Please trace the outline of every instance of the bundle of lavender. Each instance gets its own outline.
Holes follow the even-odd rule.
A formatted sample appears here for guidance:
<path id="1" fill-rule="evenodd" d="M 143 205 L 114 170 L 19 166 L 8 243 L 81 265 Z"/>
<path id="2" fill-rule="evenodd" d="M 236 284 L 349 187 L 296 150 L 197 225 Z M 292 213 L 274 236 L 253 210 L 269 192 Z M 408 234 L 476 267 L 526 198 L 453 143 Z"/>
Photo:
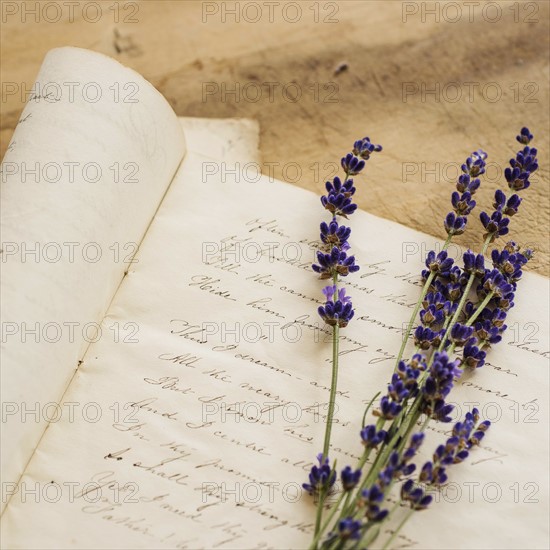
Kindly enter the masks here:
<path id="1" fill-rule="evenodd" d="M 424 284 L 406 329 L 387 391 L 375 406 L 376 394 L 364 412 L 360 439 L 364 450 L 358 463 L 341 469 L 339 485 L 337 467 L 329 458 L 331 432 L 337 386 L 340 330 L 345 328 L 354 316 L 353 306 L 341 279 L 359 270 L 349 244 L 351 229 L 339 222 L 357 210 L 353 200 L 355 189 L 352 177 L 358 175 L 372 155 L 383 150 L 367 137 L 355 142 L 352 152 L 342 158 L 343 179 L 336 177 L 326 184 L 327 194 L 321 197 L 321 204 L 333 216 L 329 223 L 321 222 L 321 246 L 313 270 L 331 283 L 323 289 L 327 302 L 318 310 L 322 320 L 333 328 L 332 379 L 323 447 L 304 487 L 314 498 L 317 506 L 314 537 L 310 549 L 368 548 L 385 531 L 381 527 L 393 516 L 397 525 L 386 539 L 376 543 L 388 548 L 413 513 L 427 509 L 432 501 L 431 491 L 447 482 L 449 466 L 463 462 L 484 436 L 491 422 L 479 419 L 479 412 L 475 408 L 453 427 L 449 438 L 436 448 L 430 461 L 417 464 L 417 453 L 424 440 L 424 431 L 431 420 L 448 424 L 453 407 L 447 400 L 455 382 L 465 370 L 483 367 L 488 348 L 501 340 L 507 315 L 514 304 L 514 294 L 524 266 L 532 256 L 531 250 L 521 250 L 512 240 L 492 251 L 490 264 L 485 257 L 489 245 L 509 233 L 510 218 L 517 213 L 522 200 L 517 193 L 530 187 L 530 175 L 537 170 L 537 150 L 529 145 L 534 136 L 524 127 L 516 139 L 522 146 L 504 173 L 511 195 L 499 189 L 495 193 L 492 213 L 482 212 L 479 217 L 484 231 L 484 243 L 480 253 L 464 252 L 462 267 L 456 265 L 447 250 L 454 236 L 463 234 L 477 202 L 473 199 L 485 170 L 487 154 L 479 149 L 466 159 L 451 198 L 452 209 L 443 220 L 447 238 L 441 252 L 428 252 L 421 276 Z M 405 349 L 412 336 L 415 348 L 411 358 L 404 359 Z M 398 502 L 389 507 L 388 497 L 393 488 Z M 369 412 L 377 421 L 366 422 Z M 337 484 L 341 493 L 334 495 Z"/>

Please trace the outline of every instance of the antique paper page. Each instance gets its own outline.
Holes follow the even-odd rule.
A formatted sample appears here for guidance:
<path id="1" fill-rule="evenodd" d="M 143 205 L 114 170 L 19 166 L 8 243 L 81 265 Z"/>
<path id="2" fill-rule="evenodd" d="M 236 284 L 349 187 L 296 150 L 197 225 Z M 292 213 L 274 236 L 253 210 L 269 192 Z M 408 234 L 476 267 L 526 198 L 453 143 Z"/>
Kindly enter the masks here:
<path id="1" fill-rule="evenodd" d="M 185 152 L 185 146 L 180 124 L 164 98 L 142 77 L 111 59 L 95 52 L 73 48 L 60 48 L 50 52 L 46 57 L 32 89 L 28 90 L 28 101 L 2 164 L 2 370 L 2 481 L 16 483 L 50 419 L 59 415 L 57 405 L 89 343 L 99 338 L 132 338 L 135 326 L 104 325 L 99 333 L 99 324 Z"/>
<path id="2" fill-rule="evenodd" d="M 103 325 L 136 323 L 139 329 L 136 343 L 103 339 L 91 345 L 63 401 L 74 404 L 74 417 L 66 416 L 49 427 L 3 517 L 3 543 L 10 548 L 308 548 L 313 528 L 314 504 L 300 489 L 322 444 L 330 378 L 331 337 L 316 313 L 324 284 L 310 271 L 320 219 L 326 219 L 317 196 L 265 177 L 254 178 L 254 159 L 244 145 L 255 137 L 235 123 L 210 123 L 209 131 L 201 133 L 197 121 L 193 130 L 186 127 L 189 150 L 140 248 L 138 256 L 112 302 Z M 490 353 L 487 365 L 459 381 L 453 399 L 461 416 L 475 404 L 494 423 L 481 447 L 464 463 L 450 469 L 450 488 L 442 491 L 433 507 L 416 515 L 395 542 L 393 547 L 521 548 L 527 536 L 531 548 L 546 548 L 547 497 L 548 335 L 546 324 L 548 288 L 546 279 L 526 273 L 503 342 Z M 426 251 L 442 243 L 397 224 L 358 211 L 351 220 L 353 248 L 362 270 L 345 281 L 356 306 L 356 318 L 342 333 L 339 390 L 331 453 L 339 468 L 354 463 L 362 451 L 358 436 L 364 406 L 389 380 L 403 329 L 419 291 L 419 274 Z M 450 426 L 433 423 L 423 449 L 426 457 L 445 439 Z"/>

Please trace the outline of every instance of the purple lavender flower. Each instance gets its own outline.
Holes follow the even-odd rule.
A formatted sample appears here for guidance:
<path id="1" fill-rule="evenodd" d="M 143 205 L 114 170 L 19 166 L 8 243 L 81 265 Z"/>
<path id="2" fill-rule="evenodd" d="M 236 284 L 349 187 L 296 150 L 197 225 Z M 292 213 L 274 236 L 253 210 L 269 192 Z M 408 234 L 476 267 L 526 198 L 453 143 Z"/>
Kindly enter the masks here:
<path id="1" fill-rule="evenodd" d="M 461 298 L 463 294 L 463 287 L 462 283 L 449 281 L 444 286 L 445 295 L 448 297 L 449 301 L 453 304 L 451 308 L 455 311 L 458 306 L 458 302 Z"/>
<path id="2" fill-rule="evenodd" d="M 434 331 L 427 327 L 418 326 L 414 333 L 414 342 L 416 346 L 423 350 L 427 350 L 431 348 L 431 347 L 435 348 L 439 346 L 441 342 L 441 337 L 442 335 L 440 331 Z"/>
<path id="3" fill-rule="evenodd" d="M 538 169 L 537 150 L 528 146 L 533 137 L 528 128 L 523 128 L 516 139 L 522 144 L 526 146 L 517 153 L 515 158 L 510 160 L 510 167 L 505 169 L 505 178 L 511 191 L 516 191 L 527 189 L 530 185 L 530 175 Z M 516 214 L 522 200 L 515 194 L 508 198 L 501 190 L 495 193 L 494 211 L 490 216 L 485 212 L 480 213 L 480 219 L 482 224 L 486 230 L 485 238 L 490 237 L 492 242 L 497 238 L 508 233 L 509 216 Z"/>
<path id="4" fill-rule="evenodd" d="M 339 521 L 338 526 L 338 536 L 342 541 L 349 540 L 357 540 L 361 538 L 361 530 L 362 524 L 360 520 L 356 520 L 352 517 L 348 517 Z"/>
<path id="5" fill-rule="evenodd" d="M 450 339 L 455 345 L 460 347 L 464 345 L 471 337 L 473 333 L 474 328 L 470 326 L 466 326 L 459 323 L 456 323 L 452 328 L 450 334 Z"/>
<path id="6" fill-rule="evenodd" d="M 414 396 L 418 387 L 418 380 L 421 370 L 425 370 L 425 361 L 423 356 L 416 353 L 408 364 L 404 361 L 400 361 L 395 373 L 392 377 L 392 385 L 397 383 L 397 380 L 401 381 L 403 385 L 408 391 L 410 396 Z"/>
<path id="7" fill-rule="evenodd" d="M 493 308 L 495 309 L 485 308 L 483 311 L 481 316 L 483 320 L 491 321 L 492 325 L 498 328 L 505 328 L 504 322 L 505 322 L 507 316 L 507 312 L 497 307 Z"/>
<path id="8" fill-rule="evenodd" d="M 379 478 L 380 482 L 384 485 L 389 485 L 392 479 L 397 479 L 401 477 L 410 475 L 416 468 L 415 464 L 409 463 L 416 453 L 416 449 L 414 448 L 410 450 L 406 457 L 404 452 L 402 457 L 399 452 L 395 450 L 391 452 L 391 453 L 387 460 L 387 465 Z M 415 434 L 419 436 L 424 434 Z"/>
<path id="9" fill-rule="evenodd" d="M 419 481 L 426 484 L 438 486 L 443 484 L 447 481 L 448 477 L 446 473 L 445 468 L 441 467 L 434 466 L 433 462 L 426 462 L 423 466 L 420 473 L 419 477 Z"/>
<path id="10" fill-rule="evenodd" d="M 357 272 L 360 268 L 355 263 L 355 256 L 350 256 L 348 257 L 346 252 L 334 246 L 329 254 L 319 251 L 317 253 L 317 259 L 319 263 L 312 265 L 312 269 L 319 274 L 321 279 L 326 279 L 333 278 L 337 275 L 346 276 L 350 273 Z"/>
<path id="11" fill-rule="evenodd" d="M 445 296 L 448 286 L 443 286 L 441 291 L 432 291 L 427 293 L 422 303 L 422 306 L 425 310 L 433 306 L 435 307 L 436 311 L 441 311 L 445 317 L 454 314 L 458 304 L 452 303 L 454 302 L 446 298 Z M 435 281 L 435 284 L 439 284 L 439 281 Z"/>
<path id="12" fill-rule="evenodd" d="M 463 164 L 461 168 L 464 174 L 468 175 L 474 178 L 485 173 L 485 169 L 486 165 L 485 161 L 487 157 L 487 153 L 480 149 L 471 154 L 471 156 L 467 158 L 465 163 Z"/>
<path id="13" fill-rule="evenodd" d="M 520 143 L 525 145 L 529 144 L 533 137 L 528 128 L 524 127 L 523 127 L 520 132 L 520 133 L 517 137 L 516 135 L 516 140 Z"/>
<path id="14" fill-rule="evenodd" d="M 514 242 L 510 241 L 506 245 L 502 251 L 497 250 L 493 250 L 491 255 L 494 267 L 499 270 L 506 279 L 515 289 L 517 281 L 519 281 L 522 275 L 522 271 L 521 268 L 532 258 L 532 251 L 528 249 L 521 253 L 518 246 Z"/>
<path id="15" fill-rule="evenodd" d="M 328 458 L 323 460 L 323 454 L 319 453 L 317 456 L 318 464 L 313 466 L 309 474 L 309 483 L 304 483 L 302 486 L 310 495 L 315 496 L 328 492 L 333 486 L 336 480 L 336 472 L 330 467 Z"/>
<path id="16" fill-rule="evenodd" d="M 498 327 L 496 327 L 489 321 L 477 321 L 474 325 L 474 335 L 480 344 L 484 344 L 486 345 L 499 343 L 502 340 L 501 331 Z"/>
<path id="17" fill-rule="evenodd" d="M 341 479 L 344 492 L 345 491 L 350 491 L 356 487 L 361 477 L 361 470 L 353 470 L 350 466 L 346 466 L 341 472 Z"/>
<path id="18" fill-rule="evenodd" d="M 350 296 L 346 296 L 346 291 L 344 287 L 337 291 L 336 285 L 329 285 L 322 290 L 327 299 L 325 305 L 318 308 L 318 312 L 321 317 L 328 325 L 333 326 L 337 325 L 341 328 L 345 328 L 354 315 L 353 307 Z"/>
<path id="19" fill-rule="evenodd" d="M 346 178 L 343 183 L 339 176 L 335 176 L 332 182 L 326 182 L 325 186 L 327 191 L 328 195 L 337 195 L 341 194 L 348 198 L 352 197 L 355 194 L 356 190 L 353 183 L 353 179 Z"/>
<path id="20" fill-rule="evenodd" d="M 381 430 L 377 431 L 375 425 L 367 425 L 361 430 L 360 434 L 362 441 L 364 445 L 367 449 L 375 449 L 380 443 L 384 442 L 387 436 L 387 432 L 385 430 Z"/>
<path id="21" fill-rule="evenodd" d="M 499 236 L 506 235 L 509 231 L 508 227 L 510 220 L 504 216 L 501 210 L 495 210 L 490 216 L 485 212 L 481 212 L 480 217 L 481 222 L 486 231 L 485 238 L 490 235 L 493 235 L 493 240 Z"/>
<path id="22" fill-rule="evenodd" d="M 516 158 L 510 160 L 510 164 L 511 168 L 506 168 L 504 174 L 509 187 L 512 191 L 518 191 L 523 189 L 527 189 L 530 185 L 529 176 L 538 169 L 538 162 L 536 157 L 537 153 L 537 149 L 526 146 L 525 148 L 517 153 Z"/>
<path id="23" fill-rule="evenodd" d="M 360 158 L 356 157 L 353 153 L 349 153 L 341 159 L 341 165 L 347 175 L 356 175 L 362 171 L 365 165 L 365 161 Z"/>
<path id="24" fill-rule="evenodd" d="M 419 481 L 428 485 L 435 486 L 443 484 L 447 481 L 446 467 L 455 464 L 462 462 L 468 457 L 470 449 L 474 446 L 479 444 L 490 425 L 490 421 L 484 421 L 478 424 L 479 418 L 479 411 L 475 408 L 470 412 L 466 413 L 464 421 L 457 422 L 453 428 L 451 437 L 447 439 L 446 443 L 438 446 L 434 453 L 432 461 L 425 463 L 421 470 Z"/>
<path id="25" fill-rule="evenodd" d="M 433 497 L 430 495 L 426 495 L 424 489 L 421 487 L 416 485 L 412 479 L 408 479 L 401 487 L 401 497 L 402 501 L 407 502 L 414 510 L 419 511 L 426 509 L 432 501 Z"/>
<path id="26" fill-rule="evenodd" d="M 420 311 L 420 316 L 421 322 L 424 326 L 429 327 L 439 325 L 444 321 L 445 315 L 442 310 L 438 309 L 436 305 L 431 305 L 424 309 Z"/>
<path id="27" fill-rule="evenodd" d="M 406 381 L 402 380 L 397 373 L 393 373 L 391 382 L 388 386 L 388 397 L 392 399 L 395 403 L 400 403 L 404 400 L 410 396 L 411 390 L 407 386 Z"/>
<path id="28" fill-rule="evenodd" d="M 451 196 L 451 201 L 453 208 L 457 215 L 461 216 L 465 216 L 469 214 L 473 209 L 476 205 L 476 201 L 472 200 L 472 196 L 470 192 L 467 191 L 462 194 L 455 191 Z"/>
<path id="29" fill-rule="evenodd" d="M 468 367 L 473 369 L 477 368 L 481 368 L 485 362 L 486 352 L 481 350 L 477 345 L 477 341 L 475 338 L 471 338 L 466 344 L 463 349 L 463 356 L 461 362 L 461 366 Z"/>
<path id="30" fill-rule="evenodd" d="M 426 259 L 425 264 L 429 271 L 436 273 L 442 276 L 447 276 L 449 273 L 449 271 L 454 262 L 452 258 L 449 258 L 446 251 L 442 251 L 437 254 L 433 251 L 430 251 L 427 255 Z"/>
<path id="31" fill-rule="evenodd" d="M 353 180 L 346 178 L 343 183 L 340 178 L 336 176 L 332 182 L 326 182 L 327 195 L 321 197 L 321 204 L 335 216 L 339 215 L 346 218 L 357 209 L 357 205 L 353 203 L 351 198 L 354 194 L 356 190 L 353 184 Z"/>
<path id="32" fill-rule="evenodd" d="M 372 486 L 366 489 L 362 490 L 358 503 L 358 506 L 365 509 L 365 515 L 368 520 L 374 522 L 381 522 L 388 514 L 388 510 L 381 509 L 381 505 L 384 500 L 384 493 L 378 482 L 372 485 Z"/>
<path id="33" fill-rule="evenodd" d="M 445 299 L 444 303 L 445 313 L 447 316 L 449 311 L 455 312 L 458 305 L 456 302 L 461 298 L 463 289 L 466 285 L 467 279 L 463 271 L 457 265 L 453 265 L 450 270 L 440 277 L 436 276 L 433 280 L 428 292 L 440 293 Z M 427 270 L 422 270 L 422 279 L 425 281 L 429 273 Z"/>
<path id="34" fill-rule="evenodd" d="M 374 411 L 373 414 L 387 420 L 392 420 L 402 411 L 402 402 L 410 397 L 414 397 L 418 392 L 418 380 L 420 373 L 420 369 L 418 364 L 413 365 L 411 364 L 407 365 L 404 361 L 401 361 L 392 376 L 390 384 L 388 384 L 387 395 L 383 396 L 381 400 L 379 409 Z M 372 435 L 372 428 L 369 428 Z"/>
<path id="35" fill-rule="evenodd" d="M 421 406 L 421 411 L 429 416 L 442 422 L 448 422 L 451 420 L 448 416 L 453 409 L 453 406 L 445 403 L 445 399 L 450 392 L 454 384 L 454 378 L 461 376 L 461 370 L 458 368 L 459 362 L 458 360 L 451 362 L 446 352 L 434 352 L 433 361 L 429 369 L 429 374 L 422 389 L 423 399 Z"/>
<path id="36" fill-rule="evenodd" d="M 464 272 L 459 266 L 455 264 L 449 271 L 447 276 L 450 281 L 454 283 L 458 283 L 462 287 L 466 286 L 468 278 Z"/>
<path id="37" fill-rule="evenodd" d="M 473 179 L 469 174 L 461 174 L 458 179 L 456 187 L 459 193 L 469 192 L 473 196 L 480 186 L 480 180 L 477 178 Z"/>
<path id="38" fill-rule="evenodd" d="M 440 398 L 445 398 L 449 393 L 453 386 L 454 377 L 460 377 L 461 372 L 458 368 L 457 361 L 450 361 L 446 351 L 441 352 L 436 352 L 429 370 L 429 375 L 423 390 L 425 395 L 429 397 Z"/>
<path id="39" fill-rule="evenodd" d="M 408 447 L 404 451 L 402 455 L 399 467 L 400 475 L 405 476 L 410 475 L 416 469 L 415 465 L 409 462 L 415 457 L 423 442 L 426 435 L 422 432 L 418 432 L 420 433 L 413 434 L 410 439 Z"/>
<path id="40" fill-rule="evenodd" d="M 502 190 L 499 189 L 495 191 L 495 199 L 493 205 L 494 208 L 503 212 L 503 214 L 511 217 L 517 213 L 522 200 L 517 194 L 513 194 L 508 199 L 505 194 Z"/>
<path id="41" fill-rule="evenodd" d="M 453 208 L 453 212 L 448 213 L 444 221 L 444 226 L 446 231 L 449 236 L 459 235 L 464 233 L 468 221 L 467 217 L 476 206 L 476 201 L 471 199 L 481 184 L 478 176 L 484 173 L 486 164 L 485 161 L 487 154 L 480 149 L 471 155 L 461 167 L 463 173 L 459 177 L 456 186 L 457 191 L 453 192 L 451 196 L 451 203 Z"/>
<path id="42" fill-rule="evenodd" d="M 439 292 L 432 292 L 427 293 L 424 298 L 422 304 L 423 308 L 427 308 L 431 305 L 434 305 L 438 311 L 439 310 L 444 309 L 445 305 L 445 299 L 443 293 Z"/>
<path id="43" fill-rule="evenodd" d="M 464 268 L 464 272 L 468 274 L 468 275 L 473 274 L 479 277 L 484 275 L 485 271 L 484 256 L 480 254 L 475 255 L 471 250 L 467 250 L 463 256 Z"/>
<path id="44" fill-rule="evenodd" d="M 393 400 L 388 396 L 383 396 L 380 402 L 380 407 L 378 410 L 374 410 L 373 414 L 382 418 L 385 420 L 393 420 L 401 412 L 403 407 L 400 403 Z"/>
<path id="45" fill-rule="evenodd" d="M 341 160 L 341 165 L 345 172 L 345 177 L 343 183 L 339 177 L 335 177 L 332 182 L 326 182 L 327 195 L 321 197 L 321 201 L 324 207 L 328 210 L 335 216 L 339 215 L 346 218 L 357 209 L 357 205 L 353 203 L 351 198 L 354 194 L 356 189 L 353 185 L 353 180 L 349 176 L 357 175 L 364 169 L 366 161 L 370 158 L 371 153 L 382 151 L 382 146 L 373 144 L 367 136 L 361 140 L 356 141 L 352 152 L 344 156 Z"/>
<path id="46" fill-rule="evenodd" d="M 464 233 L 466 228 L 467 222 L 467 218 L 464 216 L 456 216 L 453 212 L 449 212 L 444 221 L 444 227 L 448 235 L 460 235 Z"/>
<path id="47" fill-rule="evenodd" d="M 321 197 L 321 203 L 326 209 L 334 215 L 339 215 L 346 218 L 350 215 L 357 209 L 357 205 L 352 202 L 351 198 L 347 197 L 342 193 L 335 193 Z"/>
<path id="48" fill-rule="evenodd" d="M 478 292 L 479 295 L 483 296 L 492 291 L 496 297 L 501 297 L 513 291 L 513 286 L 508 282 L 506 277 L 497 269 L 492 270 L 487 272 L 485 276 L 482 278 Z"/>
<path id="49" fill-rule="evenodd" d="M 353 150 L 353 154 L 365 160 L 368 160 L 372 152 L 378 152 L 382 151 L 382 145 L 376 145 L 371 142 L 369 137 L 366 137 L 361 140 L 357 140 L 354 144 Z"/>
<path id="50" fill-rule="evenodd" d="M 320 239 L 330 252 L 334 246 L 343 251 L 349 250 L 348 240 L 351 233 L 351 228 L 338 224 L 338 223 L 335 217 L 329 224 L 323 221 L 320 225 Z"/>

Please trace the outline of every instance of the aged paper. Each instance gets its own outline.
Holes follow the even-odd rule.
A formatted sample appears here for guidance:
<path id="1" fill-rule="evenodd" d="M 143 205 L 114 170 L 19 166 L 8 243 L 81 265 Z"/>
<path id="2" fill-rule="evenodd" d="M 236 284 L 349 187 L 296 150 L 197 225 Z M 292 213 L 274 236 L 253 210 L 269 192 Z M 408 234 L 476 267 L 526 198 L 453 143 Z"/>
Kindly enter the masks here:
<path id="1" fill-rule="evenodd" d="M 103 339 L 91 345 L 63 401 L 72 404 L 75 414 L 50 425 L 3 517 L 3 543 L 10 548 L 307 548 L 313 528 L 314 506 L 300 488 L 321 445 L 328 398 L 331 342 L 316 313 L 323 285 L 310 270 L 323 211 L 316 196 L 265 177 L 254 178 L 250 128 L 213 122 L 205 133 L 196 121 L 194 129 L 186 126 L 189 151 L 141 245 L 139 254 L 113 300 L 103 324 L 135 323 L 139 329 L 136 343 Z M 467 463 L 450 469 L 450 485 L 430 510 L 418 514 L 395 542 L 395 547 L 440 548 L 542 548 L 547 547 L 548 457 L 548 385 L 547 280 L 527 273 L 522 282 L 504 341 L 489 354 L 489 364 L 461 381 L 452 399 L 462 413 L 476 404 L 495 425 Z M 364 405 L 389 380 L 403 327 L 419 292 L 418 277 L 426 251 L 442 244 L 402 226 L 359 212 L 352 217 L 352 245 L 362 269 L 347 283 L 356 307 L 356 318 L 343 332 L 338 402 L 331 455 L 342 468 L 361 454 L 358 434 Z M 425 455 L 446 437 L 448 425 L 431 425 Z"/>
<path id="2" fill-rule="evenodd" d="M 114 60 L 95 52 L 73 48 L 58 48 L 47 55 L 29 95 L 27 104 L 2 164 L 2 362 L 1 379 L 3 410 L 2 481 L 17 481 L 55 409 L 44 405 L 59 401 L 88 345 L 98 337 L 99 324 L 185 152 L 185 146 L 180 124 L 164 98 L 142 77 Z M 104 327 L 103 337 L 130 338 L 135 326 Z"/>

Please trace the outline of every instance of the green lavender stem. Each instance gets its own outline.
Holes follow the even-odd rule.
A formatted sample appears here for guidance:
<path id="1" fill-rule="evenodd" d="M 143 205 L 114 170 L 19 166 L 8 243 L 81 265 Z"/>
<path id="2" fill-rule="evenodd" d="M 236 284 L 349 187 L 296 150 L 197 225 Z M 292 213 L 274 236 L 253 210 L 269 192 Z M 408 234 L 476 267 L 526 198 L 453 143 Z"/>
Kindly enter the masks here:
<path id="1" fill-rule="evenodd" d="M 332 365 L 332 373 L 330 395 L 329 400 L 327 417 L 326 421 L 324 442 L 323 449 L 323 459 L 328 458 L 332 425 L 334 412 L 338 375 L 338 364 L 339 342 L 339 327 L 337 323 L 333 328 L 333 342 Z"/>
<path id="2" fill-rule="evenodd" d="M 338 378 L 339 332 L 339 324 L 333 325 L 332 342 L 332 370 L 330 392 L 327 415 L 325 427 L 325 431 L 322 458 L 322 462 L 329 456 L 330 442 L 334 411 Z M 316 538 L 323 532 L 320 530 L 324 503 L 324 495 L 320 493 L 316 516 L 314 536 Z M 333 283 L 335 287 L 336 296 L 338 292 L 338 275 L 334 274 L 333 279 Z"/>
<path id="3" fill-rule="evenodd" d="M 350 494 L 342 492 L 338 500 L 332 508 L 329 515 L 325 521 L 323 525 L 318 531 L 315 536 L 308 550 L 315 550 L 320 539 L 322 535 L 332 520 L 334 516 L 341 504 L 344 497 Z"/>
<path id="4" fill-rule="evenodd" d="M 414 509 L 410 509 L 405 516 L 386 543 L 381 550 L 385 550 L 389 548 L 391 544 L 395 539 L 409 518 L 410 518 L 414 511 Z"/>
<path id="5" fill-rule="evenodd" d="M 316 538 L 318 537 L 320 532 L 320 528 L 324 503 L 324 493 L 322 490 L 319 496 L 319 500 L 318 502 L 316 514 L 315 529 L 314 533 Z"/>
<path id="6" fill-rule="evenodd" d="M 339 326 L 335 325 L 333 328 L 333 347 L 332 370 L 331 388 L 330 393 L 328 410 L 326 422 L 325 431 L 322 460 L 328 457 L 332 425 L 334 413 L 336 389 L 337 388 L 338 370 L 339 333 Z M 324 501 L 324 496 L 322 493 L 319 497 L 318 507 L 317 510 L 314 536 L 319 535 Z"/>
<path id="7" fill-rule="evenodd" d="M 322 460 L 328 457 L 330 445 L 331 432 L 333 420 L 338 374 L 339 331 L 339 326 L 335 325 L 333 328 L 333 346 L 331 387 L 329 401 L 327 417 L 326 421 Z M 320 494 L 317 511 L 314 536 L 317 536 L 320 532 L 320 528 L 324 503 L 324 495 Z"/>

